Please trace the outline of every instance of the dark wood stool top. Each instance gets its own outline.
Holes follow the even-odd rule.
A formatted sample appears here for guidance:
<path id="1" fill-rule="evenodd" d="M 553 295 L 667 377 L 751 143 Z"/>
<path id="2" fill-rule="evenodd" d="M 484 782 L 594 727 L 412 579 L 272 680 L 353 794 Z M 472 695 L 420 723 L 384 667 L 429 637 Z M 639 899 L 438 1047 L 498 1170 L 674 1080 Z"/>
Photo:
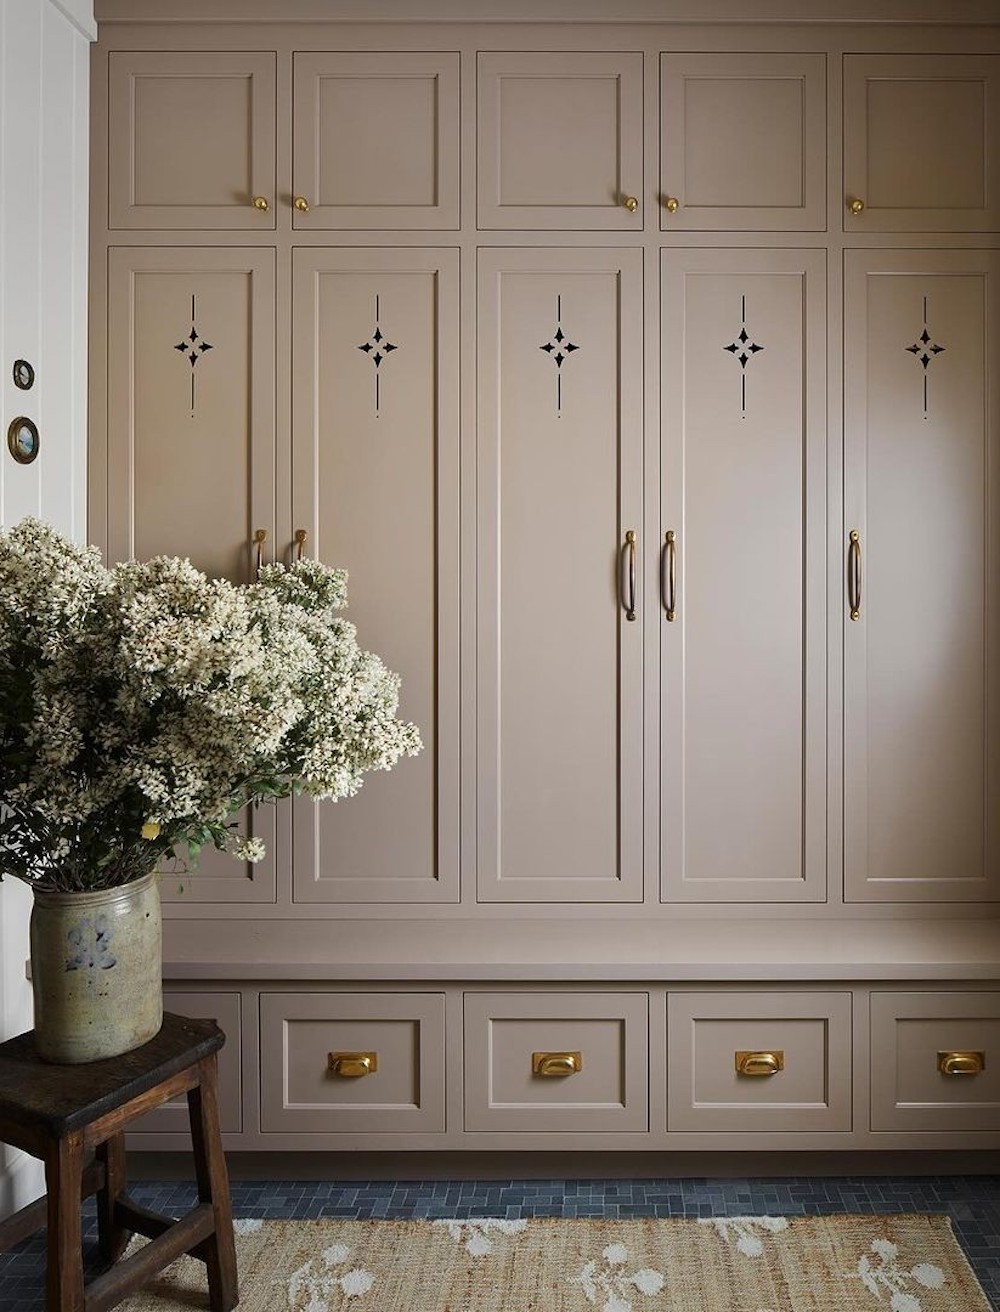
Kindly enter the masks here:
<path id="1" fill-rule="evenodd" d="M 222 1047 L 226 1038 L 213 1021 L 189 1019 L 165 1012 L 161 1031 L 144 1046 L 113 1058 L 79 1065 L 59 1065 L 46 1062 L 37 1055 L 31 1031 L 0 1044 L 0 1120 L 15 1119 L 22 1124 L 32 1123 L 56 1138 L 84 1126 L 153 1088 Z"/>

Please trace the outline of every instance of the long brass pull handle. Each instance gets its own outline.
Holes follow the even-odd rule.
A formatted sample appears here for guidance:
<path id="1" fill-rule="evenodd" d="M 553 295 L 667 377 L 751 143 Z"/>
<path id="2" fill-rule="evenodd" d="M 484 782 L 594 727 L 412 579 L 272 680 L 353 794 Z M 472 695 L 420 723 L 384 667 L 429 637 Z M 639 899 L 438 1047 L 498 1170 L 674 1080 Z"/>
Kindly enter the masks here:
<path id="1" fill-rule="evenodd" d="M 849 537 L 850 544 L 848 554 L 848 586 L 850 617 L 852 621 L 856 621 L 860 618 L 862 599 L 862 551 L 859 531 L 851 530 Z"/>
<path id="2" fill-rule="evenodd" d="M 565 1077 L 578 1073 L 583 1070 L 582 1051 L 567 1051 L 563 1052 L 532 1052 L 532 1073 L 540 1077 Z"/>
<path id="3" fill-rule="evenodd" d="M 304 547 L 308 536 L 307 530 L 299 528 L 295 533 L 294 538 L 296 550 L 295 560 L 300 562 L 303 558 Z"/>
<path id="4" fill-rule="evenodd" d="M 740 1050 L 735 1052 L 735 1068 L 738 1075 L 744 1077 L 766 1077 L 775 1075 L 784 1069 L 784 1050 L 766 1051 L 754 1051 Z"/>
<path id="5" fill-rule="evenodd" d="M 625 542 L 622 548 L 621 557 L 621 588 L 622 604 L 625 610 L 627 621 L 634 621 L 636 616 L 636 534 L 633 530 L 627 530 L 625 537 Z"/>
<path id="6" fill-rule="evenodd" d="M 985 1071 L 985 1053 L 981 1051 L 939 1051 L 937 1055 L 937 1063 L 939 1072 L 946 1076 L 977 1076 Z"/>
<path id="7" fill-rule="evenodd" d="M 664 544 L 661 556 L 661 593 L 667 621 L 671 622 L 675 620 L 677 605 L 676 576 L 676 541 L 675 534 L 672 530 L 666 532 Z"/>
<path id="8" fill-rule="evenodd" d="M 256 547 L 256 559 L 255 572 L 258 577 L 264 563 L 263 557 L 264 549 L 264 545 L 267 540 L 267 530 L 263 528 L 258 528 L 254 534 L 253 541 Z"/>
<path id="9" fill-rule="evenodd" d="M 341 1078 L 357 1078 L 376 1073 L 378 1069 L 378 1052 L 357 1052 L 337 1051 L 328 1053 L 328 1070 L 334 1075 Z"/>

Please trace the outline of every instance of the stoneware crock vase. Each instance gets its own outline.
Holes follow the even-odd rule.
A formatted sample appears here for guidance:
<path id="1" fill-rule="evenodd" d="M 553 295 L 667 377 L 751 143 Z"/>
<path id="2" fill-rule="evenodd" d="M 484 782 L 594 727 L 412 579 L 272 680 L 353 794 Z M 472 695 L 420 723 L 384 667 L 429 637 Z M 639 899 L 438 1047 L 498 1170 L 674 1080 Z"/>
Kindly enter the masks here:
<path id="1" fill-rule="evenodd" d="M 138 1047 L 156 1035 L 162 1025 L 162 947 L 160 900 L 156 874 L 150 874 L 119 888 L 87 893 L 35 892 L 30 927 L 30 941 L 36 1048 L 42 1059 L 55 1063 L 78 1064 L 116 1056 Z"/>

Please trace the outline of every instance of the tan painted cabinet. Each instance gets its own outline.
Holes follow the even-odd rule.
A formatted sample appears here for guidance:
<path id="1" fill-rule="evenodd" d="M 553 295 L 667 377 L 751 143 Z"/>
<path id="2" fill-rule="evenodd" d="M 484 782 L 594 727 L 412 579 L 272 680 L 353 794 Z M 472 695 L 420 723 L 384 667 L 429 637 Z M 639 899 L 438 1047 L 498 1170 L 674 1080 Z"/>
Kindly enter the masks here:
<path id="1" fill-rule="evenodd" d="M 668 901 L 823 901 L 826 896 L 826 445 L 825 256 L 817 250 L 664 251 L 662 267 L 663 466 L 659 626 L 661 655 L 661 833 L 662 897 Z"/>
<path id="2" fill-rule="evenodd" d="M 668 233 L 690 230 L 821 230 L 826 228 L 826 56 L 819 54 L 757 54 L 743 53 L 668 53 L 661 56 L 659 226 Z"/>
<path id="3" fill-rule="evenodd" d="M 1000 662 L 1000 612 L 994 601 L 1000 572 L 1000 398 L 987 373 L 1000 328 L 1000 258 L 995 251 L 847 252 L 846 477 L 842 557 L 844 578 L 846 891 L 849 900 L 956 903 L 1000 899 Z"/>
<path id="4" fill-rule="evenodd" d="M 851 54 L 844 59 L 844 230 L 851 233 L 894 231 L 995 231 L 1000 225 L 1000 55 L 888 54 L 871 55 Z"/>
<path id="5" fill-rule="evenodd" d="M 642 701 L 641 542 L 642 434 L 641 252 L 637 250 L 483 249 L 479 266 L 479 377 L 478 792 L 479 898 L 484 901 L 641 901 Z"/>
<path id="6" fill-rule="evenodd" d="M 299 249 L 294 254 L 293 403 L 293 500 L 296 531 L 305 531 L 304 552 L 349 571 L 348 612 L 363 644 L 375 650 L 402 679 L 401 714 L 419 724 L 424 746 L 420 755 L 367 778 L 359 795 L 342 804 L 294 801 L 295 901 L 402 902 L 458 900 L 459 613 L 458 258 L 456 250 L 382 249 Z"/>

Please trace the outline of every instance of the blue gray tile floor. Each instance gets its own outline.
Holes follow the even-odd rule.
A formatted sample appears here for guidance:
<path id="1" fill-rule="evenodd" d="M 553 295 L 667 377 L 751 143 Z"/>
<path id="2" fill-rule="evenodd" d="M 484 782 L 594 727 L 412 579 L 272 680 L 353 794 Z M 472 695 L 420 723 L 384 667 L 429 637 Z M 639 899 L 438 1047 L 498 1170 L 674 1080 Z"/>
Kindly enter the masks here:
<path id="1" fill-rule="evenodd" d="M 950 1216 L 955 1233 L 996 1312 L 1000 1312 L 1000 1176 L 936 1176 L 908 1178 L 862 1177 L 759 1179 L 532 1180 L 367 1182 L 233 1181 L 232 1188 L 235 1217 L 275 1219 L 320 1217 L 412 1219 L 467 1216 L 604 1218 L 926 1212 Z M 0 1257 L 0 1312 L 44 1312 L 45 1245 L 43 1231 Z M 177 1216 L 194 1205 L 195 1193 L 190 1185 L 174 1181 L 136 1183 L 131 1191 L 138 1203 Z M 89 1263 L 95 1263 L 96 1223 L 91 1203 L 84 1212 L 84 1237 Z"/>

